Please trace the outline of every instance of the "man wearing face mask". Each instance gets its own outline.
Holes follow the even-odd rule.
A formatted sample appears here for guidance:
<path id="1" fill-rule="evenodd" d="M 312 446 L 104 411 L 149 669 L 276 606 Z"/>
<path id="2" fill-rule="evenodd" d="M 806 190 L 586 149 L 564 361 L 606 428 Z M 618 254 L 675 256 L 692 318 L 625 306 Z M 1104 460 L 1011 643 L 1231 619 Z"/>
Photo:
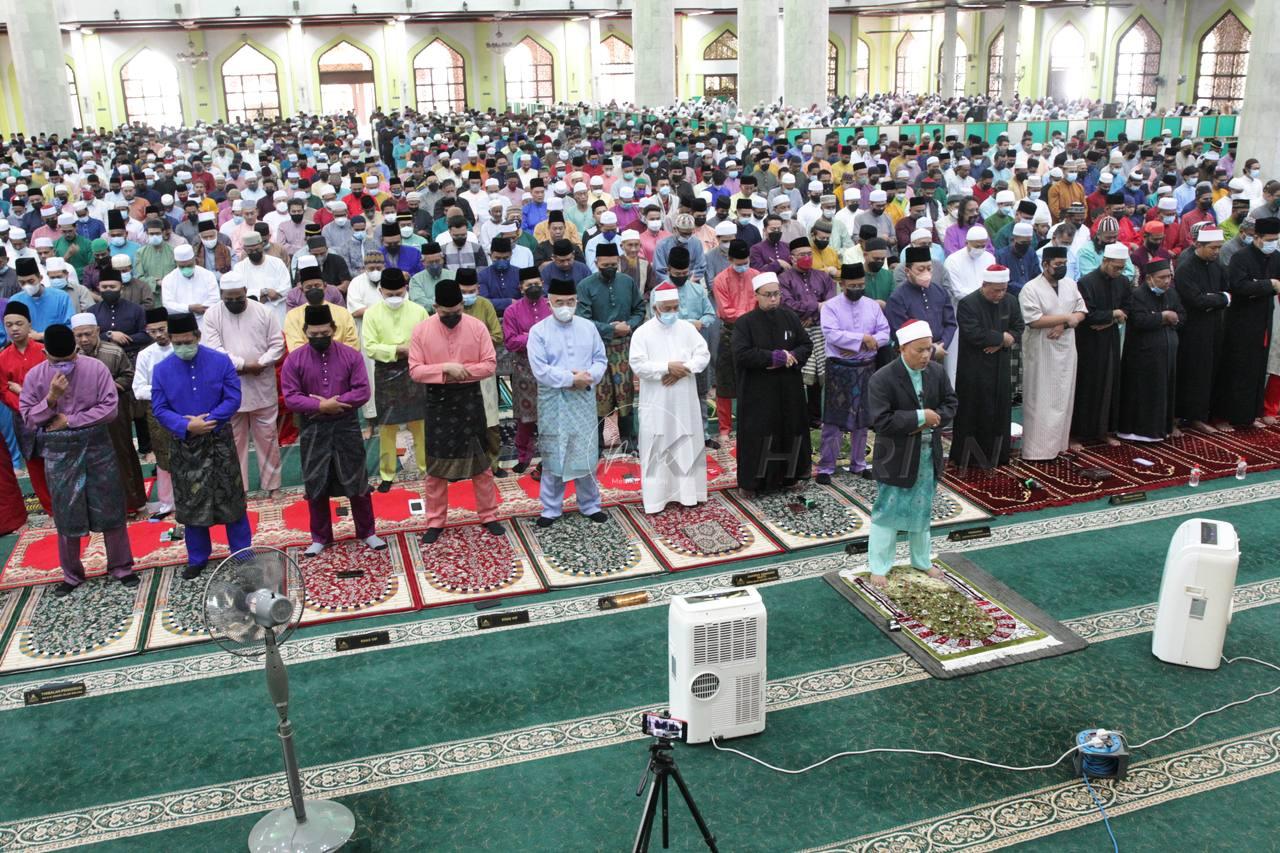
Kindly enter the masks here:
<path id="1" fill-rule="evenodd" d="M 779 275 L 778 279 L 782 295 L 782 304 L 796 314 L 811 341 L 813 349 L 801 372 L 807 391 L 811 427 L 820 426 L 822 387 L 825 375 L 825 353 L 820 324 L 819 305 L 836 294 L 834 284 L 826 273 L 813 268 L 812 249 L 807 238 L 799 238 L 790 242 L 789 248 L 793 267 Z"/>
<path id="2" fill-rule="evenodd" d="M 232 257 L 230 239 L 218 233 L 216 214 L 202 214 L 198 223 L 199 235 L 199 243 L 193 244 L 198 266 L 215 274 L 217 278 L 231 269 Z"/>
<path id="3" fill-rule="evenodd" d="M 248 464 L 248 440 L 251 432 L 256 452 L 259 475 L 259 489 L 275 498 L 281 485 L 280 451 L 276 424 L 279 411 L 275 366 L 284 358 L 284 341 L 281 325 L 274 311 L 256 301 L 248 299 L 246 283 L 233 272 L 224 276 L 220 284 L 221 303 L 210 307 L 204 318 L 204 345 L 229 355 L 241 382 L 241 402 L 231 424 L 245 489 L 249 487 Z"/>
<path id="4" fill-rule="evenodd" d="M 401 228 L 394 219 L 382 222 L 381 231 L 381 239 L 385 266 L 398 268 L 405 273 L 405 280 L 423 270 L 422 253 L 416 248 L 404 244 Z"/>
<path id="5" fill-rule="evenodd" d="M 545 296 L 541 278 L 536 268 L 528 267 L 519 269 L 521 297 L 510 303 L 502 317 L 503 346 L 511 353 L 512 371 L 511 387 L 513 400 L 512 407 L 516 423 L 515 444 L 517 463 L 513 469 L 516 474 L 523 474 L 528 468 L 534 455 L 537 430 L 537 417 L 538 386 L 530 366 L 527 347 L 530 332 L 535 324 L 551 315 L 551 308 Z M 534 473 L 535 480 L 542 476 L 540 467 Z"/>
<path id="6" fill-rule="evenodd" d="M 243 283 L 250 297 L 254 298 L 273 311 L 282 324 L 287 310 L 286 299 L 290 286 L 288 267 L 282 260 L 266 253 L 262 236 L 256 232 L 244 236 L 245 258 L 234 265 L 233 271 Z"/>
<path id="7" fill-rule="evenodd" d="M 504 236 L 495 236 L 491 244 L 489 265 L 478 272 L 479 293 L 491 302 L 500 317 L 512 302 L 520 297 L 520 269 L 514 268 L 511 263 L 513 248 L 510 238 Z"/>
<path id="8" fill-rule="evenodd" d="M 1227 284 L 1231 299 L 1224 313 L 1224 343 L 1215 388 L 1214 412 L 1223 420 L 1235 427 L 1272 425 L 1278 420 L 1263 410 L 1268 374 L 1268 334 L 1273 334 L 1274 295 L 1280 292 L 1280 218 L 1265 217 L 1256 221 L 1254 244 L 1236 253 L 1227 272 Z M 1198 238 L 1220 246 L 1223 240 L 1222 233 L 1205 227 Z"/>
<path id="9" fill-rule="evenodd" d="M 635 453 L 634 421 L 631 413 L 634 394 L 634 383 L 627 358 L 629 342 L 627 338 L 644 320 L 644 300 L 631 276 L 619 273 L 619 253 L 616 244 L 604 243 L 597 250 L 597 273 L 581 280 L 578 285 L 577 313 L 594 324 L 605 345 L 608 358 L 607 380 L 597 385 L 597 406 L 599 446 L 603 448 L 603 420 L 616 412 L 623 453 Z M 558 271 L 553 275 L 564 275 Z"/>
<path id="10" fill-rule="evenodd" d="M 1186 317 L 1176 291 L 1172 289 L 1172 273 L 1170 260 L 1157 260 L 1148 265 L 1145 284 L 1126 293 L 1123 308 L 1128 318 L 1120 375 L 1120 409 L 1118 417 L 1118 436 L 1126 440 L 1154 442 L 1181 436 L 1174 414 L 1177 355 L 1179 339 L 1177 330 Z"/>
<path id="11" fill-rule="evenodd" d="M 430 312 L 434 309 L 434 295 L 437 284 L 442 280 L 455 278 L 455 270 L 445 267 L 443 249 L 438 243 L 430 242 L 422 248 L 423 270 L 410 278 L 408 298 Z"/>
<path id="12" fill-rule="evenodd" d="M 172 513 L 174 504 L 170 457 L 171 437 L 156 421 L 151 406 L 152 375 L 155 365 L 172 354 L 172 347 L 168 339 L 167 322 L 168 313 L 162 306 L 146 310 L 146 333 L 151 343 L 139 352 L 136 358 L 132 388 L 136 402 L 135 411 L 143 408 L 147 434 L 155 457 L 156 501 L 147 505 L 153 519 L 161 519 Z M 139 436 L 145 432 L 139 427 Z"/>
<path id="13" fill-rule="evenodd" d="M 496 354 L 505 352 L 503 346 L 502 329 L 498 315 L 491 301 L 481 294 L 475 269 L 461 269 L 455 278 L 461 290 L 463 299 L 463 313 L 484 323 L 491 336 Z M 496 374 L 480 381 L 486 420 L 486 448 L 489 453 L 495 477 L 501 478 L 507 476 L 507 472 L 498 463 L 502 445 L 498 422 L 498 395 L 497 378 Z M 499 358 L 499 370 L 503 369 L 502 363 L 505 359 Z M 506 370 L 509 375 L 509 366 Z"/>
<path id="14" fill-rule="evenodd" d="M 162 223 L 157 219 L 148 219 L 144 226 L 146 230 L 146 244 L 139 249 L 133 259 L 132 270 L 134 277 L 153 288 L 158 287 L 160 283 L 176 266 L 173 248 L 164 241 Z"/>
<path id="15" fill-rule="evenodd" d="M 851 440 L 849 472 L 866 477 L 870 476 L 866 458 L 867 421 L 863 404 L 868 382 L 875 371 L 878 351 L 888 346 L 890 332 L 886 318 L 877 302 L 864 296 L 866 280 L 863 264 L 843 264 L 840 273 L 840 294 L 823 302 L 820 309 L 820 322 L 825 350 L 826 373 L 820 451 L 816 480 L 828 485 L 835 470 L 843 435 L 849 433 Z"/>
<path id="16" fill-rule="evenodd" d="M 0 391 L 11 416 L 18 452 L 25 463 L 32 487 L 46 515 L 52 514 L 49 490 L 46 478 L 44 462 L 36 443 L 36 432 L 26 427 L 21 417 L 19 399 L 27 373 L 38 364 L 45 363 L 44 345 L 31 338 L 30 314 L 25 304 L 10 300 L 4 307 L 3 320 L 6 337 L 11 344 L 0 350 Z M 17 455 L 10 461 L 17 461 Z"/>
<path id="17" fill-rule="evenodd" d="M 311 264 L 300 267 L 298 291 L 300 295 L 299 304 L 287 311 L 283 325 L 286 347 L 290 351 L 306 344 L 304 309 L 306 305 L 330 304 L 336 329 L 336 339 L 356 349 L 360 348 L 359 338 L 353 318 L 345 306 L 345 300 L 338 299 L 341 295 L 324 282 L 316 265 Z"/>
<path id="18" fill-rule="evenodd" d="M 73 279 L 74 271 L 66 261 L 57 256 L 50 256 L 45 262 L 45 267 L 47 286 L 52 289 L 64 291 L 70 297 L 73 311 L 77 313 L 85 311 L 95 303 L 94 295 L 86 288 Z"/>
<path id="19" fill-rule="evenodd" d="M 171 314 L 194 314 L 199 320 L 208 308 L 219 301 L 218 283 L 215 274 L 207 269 L 197 265 L 194 250 L 189 245 L 173 250 L 176 267 L 160 281 L 162 303 Z"/>
<path id="20" fill-rule="evenodd" d="M 397 472 L 397 433 L 403 425 L 412 436 L 418 471 L 425 471 L 427 466 L 426 448 L 424 434 L 425 388 L 409 378 L 409 351 L 413 329 L 429 315 L 426 309 L 407 299 L 408 281 L 400 269 L 388 268 L 381 271 L 378 284 L 381 299 L 365 311 L 361 333 L 364 352 L 374 363 L 373 382 L 378 423 L 380 491 L 385 492 L 390 489 Z"/>
<path id="21" fill-rule="evenodd" d="M 689 256 L 689 269 L 694 280 L 702 281 L 705 275 L 705 269 L 703 260 L 704 252 L 702 244 L 693 237 L 694 227 L 693 217 L 688 214 L 680 214 L 675 219 L 675 233 L 661 240 L 656 244 L 653 260 L 654 271 L 658 280 L 667 279 L 669 266 L 668 254 L 677 247 L 685 248 Z"/>
<path id="22" fill-rule="evenodd" d="M 22 290 L 10 300 L 26 305 L 30 313 L 32 331 L 31 336 L 35 341 L 42 341 L 44 331 L 48 326 L 57 323 L 66 325 L 75 312 L 71 298 L 65 291 L 46 287 L 37 260 L 33 257 L 18 257 L 15 263 L 16 279 Z"/>
<path id="23" fill-rule="evenodd" d="M 176 521 L 186 526 L 185 541 L 189 563 L 182 576 L 189 581 L 199 576 L 207 566 L 212 550 L 209 528 L 217 524 L 224 525 L 231 553 L 252 546 L 252 533 L 246 510 L 245 490 L 230 423 L 241 403 L 241 383 L 229 356 L 200 344 L 200 332 L 195 314 L 169 314 L 168 333 L 173 346 L 173 355 L 158 363 L 152 371 L 152 407 L 156 420 L 172 437 L 170 462 L 173 476 Z"/>
<path id="24" fill-rule="evenodd" d="M 18 407 L 25 427 L 36 435 L 48 477 L 63 580 L 52 592 L 59 597 L 69 594 L 86 580 L 81 559 L 81 540 L 91 532 L 101 532 L 106 550 L 108 573 L 129 588 L 138 586 L 126 525 L 127 518 L 126 499 L 116 457 L 107 431 L 118 410 L 117 388 L 106 365 L 78 354 L 72 329 L 61 323 L 47 328 L 46 361 L 31 368 L 23 383 Z"/>
<path id="25" fill-rule="evenodd" d="M 1048 461 L 1056 458 L 1069 448 L 1074 405 L 1077 368 L 1075 329 L 1086 318 L 1087 308 L 1075 282 L 1066 275 L 1067 247 L 1049 246 L 1042 251 L 1042 274 L 1026 284 L 1018 296 L 1025 326 L 1022 340 L 1024 371 L 1024 385 L 1022 459 L 1030 461 Z"/>

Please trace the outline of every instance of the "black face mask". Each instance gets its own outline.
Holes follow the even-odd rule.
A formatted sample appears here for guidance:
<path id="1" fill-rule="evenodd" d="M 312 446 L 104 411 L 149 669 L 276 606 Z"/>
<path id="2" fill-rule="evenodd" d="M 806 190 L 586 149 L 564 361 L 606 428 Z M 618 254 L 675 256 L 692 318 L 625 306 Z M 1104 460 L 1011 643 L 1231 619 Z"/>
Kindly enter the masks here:
<path id="1" fill-rule="evenodd" d="M 324 352 L 328 349 L 332 342 L 332 336 L 325 336 L 323 337 L 313 337 L 308 339 L 310 346 L 318 352 Z"/>
<path id="2" fill-rule="evenodd" d="M 707 216 L 694 216 L 695 227 L 700 227 L 706 224 Z"/>
<path id="3" fill-rule="evenodd" d="M 454 245 L 460 248 L 465 246 L 467 242 L 467 238 L 464 234 L 463 236 L 456 236 L 451 239 Z"/>
<path id="4" fill-rule="evenodd" d="M 1203 211 L 1207 211 L 1211 209 L 1212 205 L 1211 201 L 1206 200 L 1198 202 L 1198 208 Z"/>
<path id="5" fill-rule="evenodd" d="M 187 214 L 186 218 L 189 222 L 194 223 L 198 223 L 198 215 L 195 211 Z"/>
<path id="6" fill-rule="evenodd" d="M 106 269 L 110 267 L 111 261 L 110 255 L 106 257 L 99 259 L 95 259 L 95 265 L 100 269 Z"/>
<path id="7" fill-rule="evenodd" d="M 818 250 L 824 250 L 829 245 L 830 241 L 821 239 L 815 239 L 814 244 Z"/>
<path id="8" fill-rule="evenodd" d="M 524 292 L 525 297 L 531 301 L 537 302 L 541 297 L 544 289 L 539 285 L 535 285 L 527 288 Z"/>
<path id="9" fill-rule="evenodd" d="M 449 314 L 440 316 L 441 321 L 446 327 L 451 329 L 456 327 L 460 322 L 462 318 L 462 314 Z"/>
<path id="10" fill-rule="evenodd" d="M 865 287 L 852 287 L 844 289 L 844 294 L 846 298 L 852 301 L 859 301 L 863 296 L 865 291 Z"/>
<path id="11" fill-rule="evenodd" d="M 598 271 L 602 280 L 606 282 L 611 282 L 616 278 L 617 270 L 616 268 L 600 268 Z"/>
<path id="12" fill-rule="evenodd" d="M 243 313 L 247 307 L 247 299 L 241 297 L 240 299 L 224 300 L 223 303 L 227 310 L 236 315 Z"/>
<path id="13" fill-rule="evenodd" d="M 1012 246 L 1012 252 L 1015 256 L 1020 257 L 1024 256 L 1029 249 L 1029 245 L 1024 244 L 1014 243 Z"/>
<path id="14" fill-rule="evenodd" d="M 101 297 L 104 303 L 110 306 L 114 306 L 120 301 L 122 294 L 120 290 L 113 290 L 111 291 L 101 291 Z"/>
<path id="15" fill-rule="evenodd" d="M 321 288 L 313 288 L 305 290 L 305 298 L 307 303 L 311 305 L 319 305 L 324 302 L 325 294 L 325 290 L 322 286 Z"/>
<path id="16" fill-rule="evenodd" d="M 780 231 L 776 231 L 774 232 L 770 232 L 767 234 L 767 238 L 770 243 L 775 244 L 779 243 L 782 235 Z"/>
<path id="17" fill-rule="evenodd" d="M 432 184 L 428 184 L 428 190 L 433 193 L 439 190 L 439 183 L 434 183 Z"/>
<path id="18" fill-rule="evenodd" d="M 301 223 L 303 219 L 304 215 L 302 214 L 290 214 L 290 218 L 292 222 L 297 223 Z"/>
<path id="19" fill-rule="evenodd" d="M 264 256 L 263 251 L 247 251 L 247 256 L 254 265 L 260 263 Z"/>
<path id="20" fill-rule="evenodd" d="M 1042 270 L 1042 274 L 1045 279 L 1049 281 L 1054 281 L 1059 277 L 1056 268 L 1046 266 Z"/>
<path id="21" fill-rule="evenodd" d="M 669 281 L 678 287 L 683 286 L 689 279 L 689 275 L 669 275 Z"/>
<path id="22" fill-rule="evenodd" d="M 867 260 L 865 264 L 867 272 L 873 274 L 878 272 L 884 267 L 884 261 L 871 261 Z"/>

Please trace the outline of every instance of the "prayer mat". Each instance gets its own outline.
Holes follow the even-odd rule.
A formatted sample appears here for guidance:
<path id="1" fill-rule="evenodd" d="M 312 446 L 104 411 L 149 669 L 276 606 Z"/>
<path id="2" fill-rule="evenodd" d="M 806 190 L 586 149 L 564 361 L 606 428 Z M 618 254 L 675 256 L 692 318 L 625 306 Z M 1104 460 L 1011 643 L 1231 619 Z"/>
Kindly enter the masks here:
<path id="1" fill-rule="evenodd" d="M 0 657 L 0 673 L 4 673 L 57 667 L 134 654 L 140 650 L 143 633 L 143 622 L 154 579 L 152 572 L 141 572 L 141 584 L 130 590 L 114 579 L 100 578 L 88 580 L 72 593 L 59 599 L 52 594 L 52 587 L 43 586 L 28 590 L 26 600 Z"/>
<path id="2" fill-rule="evenodd" d="M 663 567 L 644 545 L 638 533 L 623 520 L 623 511 L 618 508 L 606 508 L 609 520 L 599 524 L 574 511 L 565 513 L 549 528 L 537 528 L 535 518 L 516 519 L 514 523 L 526 545 L 533 561 L 549 588 L 562 588 L 662 573 Z"/>
<path id="3" fill-rule="evenodd" d="M 945 679 L 1086 649 L 1089 643 L 967 559 L 955 553 L 941 553 L 933 563 L 944 570 L 946 578 L 936 579 L 908 566 L 895 566 L 889 573 L 889 585 L 884 591 L 869 584 L 867 570 L 846 569 L 823 574 L 825 580 L 933 677 Z"/>
<path id="4" fill-rule="evenodd" d="M 0 644 L 5 640 L 12 619 L 17 610 L 18 605 L 23 595 L 23 589 L 0 591 Z"/>
<path id="5" fill-rule="evenodd" d="M 673 572 L 721 563 L 777 554 L 782 551 L 739 506 L 721 494 L 711 493 L 706 502 L 693 507 L 670 503 L 660 512 L 652 515 L 646 514 L 640 504 L 627 505 L 624 509 L 627 518 L 666 567 Z"/>
<path id="6" fill-rule="evenodd" d="M 1235 475 L 1239 459 L 1243 454 L 1250 471 L 1271 469 L 1274 465 L 1254 450 L 1241 450 L 1221 440 L 1221 435 L 1208 436 L 1194 431 L 1185 431 L 1181 437 L 1169 439 L 1158 444 L 1149 445 L 1150 452 L 1180 460 L 1189 468 L 1192 463 L 1200 467 L 1202 480 Z"/>
<path id="7" fill-rule="evenodd" d="M 991 514 L 942 485 L 936 488 L 933 502 L 931 526 L 936 527 L 990 519 Z M 847 472 L 832 474 L 833 484 L 837 489 L 850 497 L 864 510 L 869 514 L 874 504 L 878 490 L 878 484 L 873 480 L 864 479 L 860 475 Z"/>
<path id="8" fill-rule="evenodd" d="M 406 536 L 405 545 L 413 571 L 413 580 L 419 606 L 430 607 L 541 591 L 545 589 L 512 527 L 508 525 L 504 536 L 493 536 L 477 524 L 446 528 L 436 542 L 424 546 L 418 536 Z"/>
<path id="9" fill-rule="evenodd" d="M 868 514 L 846 495 L 838 490 L 807 480 L 790 489 L 767 492 L 748 497 L 736 490 L 729 495 L 747 510 L 748 514 L 764 528 L 770 537 L 789 550 L 850 540 L 868 535 L 870 520 Z"/>
<path id="10" fill-rule="evenodd" d="M 425 512 L 414 513 L 411 503 L 416 500 L 425 504 L 418 481 L 396 486 L 384 493 L 373 490 L 372 498 L 376 532 L 385 538 L 401 533 L 425 530 Z M 288 531 L 289 545 L 309 545 L 311 541 L 308 504 L 300 492 L 280 509 L 281 526 Z M 329 499 L 330 513 L 335 541 L 353 538 L 355 534 L 354 523 L 350 513 L 350 502 L 346 497 Z"/>
<path id="11" fill-rule="evenodd" d="M 1250 467 L 1274 466 L 1280 463 L 1280 426 L 1259 428 L 1238 428 L 1229 433 L 1221 432 L 1211 438 L 1218 440 L 1224 446 L 1232 450 L 1239 456 L 1243 456 Z"/>
<path id="12" fill-rule="evenodd" d="M 1007 514 L 1016 512 L 1036 510 L 1057 505 L 1065 499 L 1060 492 L 1028 483 L 1035 475 L 1014 465 L 1001 466 L 991 469 L 970 468 L 962 470 L 949 465 L 944 472 L 943 483 L 947 488 L 995 514 Z"/>
<path id="13" fill-rule="evenodd" d="M 381 551 L 373 551 L 361 541 L 352 539 L 335 542 L 315 557 L 303 558 L 303 546 L 292 547 L 287 552 L 290 558 L 296 561 L 303 574 L 305 587 L 305 603 L 301 626 L 362 617 L 403 612 L 417 609 L 405 566 L 401 535 L 395 534 L 385 537 L 388 548 Z"/>
<path id="14" fill-rule="evenodd" d="M 1123 478 L 1134 484 L 1134 488 L 1141 490 L 1154 489 L 1186 484 L 1193 464 L 1174 455 L 1161 452 L 1163 442 L 1156 443 L 1136 442 L 1123 442 L 1115 447 L 1105 444 L 1089 446 L 1076 454 L 1080 465 L 1087 467 L 1097 467 L 1120 472 Z M 1129 487 L 1120 491 L 1130 491 Z"/>
<path id="15" fill-rule="evenodd" d="M 184 580 L 181 576 L 184 565 L 167 567 L 159 572 L 160 577 L 158 593 L 149 624 L 145 648 L 151 650 L 186 645 L 208 640 L 204 619 L 204 595 L 208 582 L 207 573 L 193 580 Z"/>

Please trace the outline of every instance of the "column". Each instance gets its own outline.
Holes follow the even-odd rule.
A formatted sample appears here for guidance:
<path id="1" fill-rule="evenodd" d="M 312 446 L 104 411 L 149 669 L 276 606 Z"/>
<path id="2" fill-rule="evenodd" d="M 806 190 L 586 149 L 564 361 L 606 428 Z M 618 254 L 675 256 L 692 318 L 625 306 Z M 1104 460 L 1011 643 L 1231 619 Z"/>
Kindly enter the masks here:
<path id="1" fill-rule="evenodd" d="M 754 109 L 757 105 L 775 101 L 778 93 L 779 49 L 777 5 L 773 0 L 739 0 L 737 23 L 739 47 L 738 72 L 738 103 L 743 110 Z M 804 56 L 812 52 L 812 42 L 806 42 L 806 47 L 799 55 Z"/>
<path id="2" fill-rule="evenodd" d="M 851 96 L 855 97 L 868 93 L 859 91 L 857 87 L 858 55 L 860 39 L 859 17 L 856 13 L 849 15 L 850 21 L 848 62 L 846 63 L 847 77 L 847 85 L 844 91 L 848 92 Z M 870 66 L 868 72 L 868 88 L 870 88 Z"/>
<path id="3" fill-rule="evenodd" d="M 827 100 L 827 56 L 829 36 L 829 15 L 828 0 L 785 0 L 783 18 L 784 56 L 789 60 L 784 63 L 783 78 L 783 93 L 784 103 L 794 108 L 807 110 L 811 104 L 824 105 Z M 754 65 L 759 57 L 741 52 L 742 45 L 740 41 L 740 67 L 743 59 Z"/>
<path id="4" fill-rule="evenodd" d="M 1021 18 L 1021 3 L 1017 0 L 1008 0 L 1005 8 L 1003 29 L 1004 33 L 1002 77 L 1001 89 L 1003 102 L 1011 103 L 1017 92 L 1018 82 L 1017 76 Z"/>
<path id="5" fill-rule="evenodd" d="M 676 36 L 674 0 L 635 0 L 632 15 L 632 39 L 634 55 L 635 90 L 634 100 L 639 107 L 658 107 L 673 103 L 676 99 L 675 60 L 675 42 Z"/>
<path id="6" fill-rule="evenodd" d="M 1252 157 L 1261 160 L 1263 175 L 1274 176 L 1280 160 L 1280 135 L 1276 134 L 1275 117 L 1280 109 L 1280 89 L 1263 69 L 1271 68 L 1280 55 L 1280 50 L 1274 38 L 1252 39 L 1249 60 L 1249 70 L 1253 72 L 1247 76 L 1242 107 L 1238 121 L 1240 125 L 1236 162 L 1241 169 L 1245 160 Z M 1280 4 L 1273 2 L 1261 2 L 1255 5 L 1253 13 L 1255 33 L 1274 33 L 1280 24 Z"/>
<path id="7" fill-rule="evenodd" d="M 5 22 L 18 85 L 18 94 L 27 127 L 16 128 L 30 135 L 41 133 L 70 134 L 73 124 L 64 66 L 62 38 L 58 18 L 50 5 L 10 0 L 5 4 Z"/>
<path id="8" fill-rule="evenodd" d="M 1186 35 L 1187 0 L 1166 0 L 1159 73 L 1165 82 L 1157 87 L 1156 100 L 1156 108 L 1165 108 L 1173 106 L 1178 100 L 1179 77 L 1186 73 L 1180 63 Z M 1271 3 L 1259 3 L 1259 7 L 1271 6 Z M 1255 23 L 1255 32 L 1263 32 Z M 1260 18 L 1255 9 L 1255 19 Z M 1255 49 L 1251 43 L 1251 51 Z"/>
<path id="9" fill-rule="evenodd" d="M 956 45 L 958 22 L 958 8 L 955 2 L 948 0 L 944 7 L 943 38 L 941 57 L 941 67 L 938 74 L 938 90 L 940 95 L 945 98 L 951 97 L 955 86 Z"/>
<path id="10" fill-rule="evenodd" d="M 319 110 L 312 103 L 312 93 L 311 89 L 312 77 L 301 18 L 289 18 L 290 24 L 288 35 L 290 73 L 292 80 L 292 95 L 295 113 L 314 113 Z"/>

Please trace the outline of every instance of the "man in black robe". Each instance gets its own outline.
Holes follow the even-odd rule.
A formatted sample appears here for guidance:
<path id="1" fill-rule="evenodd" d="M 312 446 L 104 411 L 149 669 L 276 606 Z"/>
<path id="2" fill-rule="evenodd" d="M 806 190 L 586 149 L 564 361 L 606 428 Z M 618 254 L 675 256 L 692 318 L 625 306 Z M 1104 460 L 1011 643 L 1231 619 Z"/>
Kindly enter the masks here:
<path id="1" fill-rule="evenodd" d="M 957 406 L 950 455 L 951 461 L 962 469 L 972 466 L 989 469 L 1009 462 L 1012 397 L 1011 366 L 1012 346 L 1022 337 L 1024 322 L 1017 297 L 1009 293 L 1010 269 L 994 263 L 984 272 L 981 287 L 960 300 L 956 309 L 959 342 L 956 386 Z"/>
<path id="2" fill-rule="evenodd" d="M 1208 434 L 1215 434 L 1220 430 L 1209 423 L 1215 382 L 1222 355 L 1225 310 L 1232 300 L 1227 288 L 1226 270 L 1218 260 L 1224 242 L 1219 231 L 1201 229 L 1193 251 L 1184 250 L 1179 258 L 1175 287 L 1186 318 L 1179 332 L 1177 359 L 1176 416 L 1192 429 Z"/>
<path id="3" fill-rule="evenodd" d="M 1274 251 L 1280 239 L 1280 218 L 1257 219 L 1254 244 L 1234 254 L 1227 275 L 1231 301 L 1225 312 L 1223 355 L 1216 388 L 1214 412 L 1235 427 L 1270 425 L 1275 418 L 1260 419 L 1267 380 L 1268 343 L 1275 295 L 1280 293 L 1280 256 Z"/>
<path id="4" fill-rule="evenodd" d="M 806 395 L 800 371 L 811 353 L 812 341 L 796 313 L 781 305 L 781 290 L 775 273 L 761 273 L 752 281 L 758 306 L 736 321 L 733 334 L 733 356 L 737 368 L 738 414 L 738 488 L 750 493 L 788 487 L 809 476 L 811 465 L 811 446 Z"/>
<path id="5" fill-rule="evenodd" d="M 1088 443 L 1103 441 L 1113 446 L 1119 442 L 1111 435 L 1116 430 L 1120 401 L 1119 373 L 1120 359 L 1120 341 L 1119 326 L 1126 321 L 1121 303 L 1130 286 L 1130 280 L 1122 274 L 1129 258 L 1128 248 L 1118 241 L 1106 245 L 1099 268 L 1081 278 L 1077 286 L 1087 308 L 1086 316 L 1076 329 L 1075 338 L 1078 363 L 1071 431 L 1073 451 Z"/>
<path id="6" fill-rule="evenodd" d="M 1121 367 L 1121 397 L 1118 432 L 1122 439 L 1137 441 L 1159 441 L 1180 435 L 1174 417 L 1179 338 L 1177 330 L 1187 319 L 1176 290 L 1171 288 L 1172 278 L 1171 262 L 1166 258 L 1147 263 L 1144 284 L 1128 292 L 1123 303 L 1126 318 L 1126 336 Z"/>

